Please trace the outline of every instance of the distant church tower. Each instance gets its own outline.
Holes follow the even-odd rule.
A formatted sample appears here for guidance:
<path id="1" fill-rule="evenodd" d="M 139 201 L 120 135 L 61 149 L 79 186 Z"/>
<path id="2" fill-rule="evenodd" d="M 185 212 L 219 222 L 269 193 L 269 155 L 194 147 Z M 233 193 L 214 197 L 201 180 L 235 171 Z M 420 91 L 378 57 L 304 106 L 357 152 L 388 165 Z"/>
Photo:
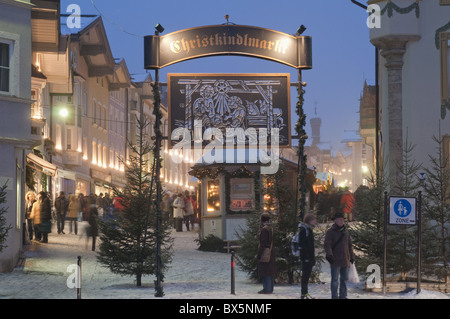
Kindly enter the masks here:
<path id="1" fill-rule="evenodd" d="M 315 145 L 320 143 L 320 134 L 321 122 L 321 118 L 319 117 L 317 117 L 317 102 L 315 102 L 315 117 L 314 117 L 310 119 L 310 123 L 312 131 L 312 145 Z"/>

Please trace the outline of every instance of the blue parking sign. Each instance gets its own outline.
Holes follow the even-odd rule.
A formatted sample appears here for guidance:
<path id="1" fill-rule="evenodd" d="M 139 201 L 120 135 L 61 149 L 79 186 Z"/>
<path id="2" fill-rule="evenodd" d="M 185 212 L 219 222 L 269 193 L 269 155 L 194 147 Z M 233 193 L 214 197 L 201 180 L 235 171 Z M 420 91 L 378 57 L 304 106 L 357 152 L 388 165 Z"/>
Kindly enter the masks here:
<path id="1" fill-rule="evenodd" d="M 416 197 L 404 197 L 390 196 L 390 206 L 389 223 L 395 225 L 416 225 Z"/>

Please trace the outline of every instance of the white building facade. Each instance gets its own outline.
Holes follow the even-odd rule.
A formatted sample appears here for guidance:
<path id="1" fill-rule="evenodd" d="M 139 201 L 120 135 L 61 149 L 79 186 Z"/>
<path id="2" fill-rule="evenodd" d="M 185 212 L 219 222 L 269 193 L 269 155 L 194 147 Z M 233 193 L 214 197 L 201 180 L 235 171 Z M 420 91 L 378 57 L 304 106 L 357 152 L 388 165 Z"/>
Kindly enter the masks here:
<path id="1" fill-rule="evenodd" d="M 26 156 L 32 144 L 30 126 L 31 128 L 31 64 L 31 23 L 30 16 L 32 7 L 29 1 L 23 1 L 1 0 L 0 5 L 0 106 L 3 115 L 0 120 L 0 186 L 6 185 L 6 202 L 2 206 L 7 209 L 5 217 L 7 226 L 11 226 L 6 239 L 6 246 L 0 254 L 0 272 L 12 271 L 18 259 L 22 247 L 24 212 L 25 179 L 26 169 Z"/>
<path id="2" fill-rule="evenodd" d="M 448 157 L 450 144 L 450 89 L 449 85 L 450 69 L 450 1 L 446 0 L 419 1 L 411 0 L 395 0 L 389 1 L 371 0 L 367 5 L 376 5 L 380 10 L 379 28 L 370 28 L 370 40 L 380 51 L 380 74 L 381 144 L 382 164 L 392 181 L 398 178 L 398 166 L 406 140 L 416 146 L 412 155 L 416 162 L 429 166 L 429 155 L 436 156 L 438 145 L 433 142 L 433 136 L 441 136 L 443 140 L 442 150 Z"/>

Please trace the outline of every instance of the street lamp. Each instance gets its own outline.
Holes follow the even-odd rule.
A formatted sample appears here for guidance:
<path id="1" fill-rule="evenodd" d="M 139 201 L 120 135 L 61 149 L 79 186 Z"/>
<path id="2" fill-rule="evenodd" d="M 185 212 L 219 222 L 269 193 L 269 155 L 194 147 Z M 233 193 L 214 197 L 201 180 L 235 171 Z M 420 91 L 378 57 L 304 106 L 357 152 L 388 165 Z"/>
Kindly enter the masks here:
<path id="1" fill-rule="evenodd" d="M 296 35 L 299 36 L 306 30 L 306 27 L 302 24 L 297 30 L 297 31 Z"/>
<path id="2" fill-rule="evenodd" d="M 59 115 L 63 118 L 67 118 L 69 114 L 69 111 L 66 109 L 68 108 L 62 107 L 59 112 Z"/>
<path id="3" fill-rule="evenodd" d="M 157 23 L 159 24 L 156 24 L 155 28 L 157 33 L 155 34 L 158 35 L 159 33 L 163 33 L 165 29 L 164 28 L 161 24 Z"/>

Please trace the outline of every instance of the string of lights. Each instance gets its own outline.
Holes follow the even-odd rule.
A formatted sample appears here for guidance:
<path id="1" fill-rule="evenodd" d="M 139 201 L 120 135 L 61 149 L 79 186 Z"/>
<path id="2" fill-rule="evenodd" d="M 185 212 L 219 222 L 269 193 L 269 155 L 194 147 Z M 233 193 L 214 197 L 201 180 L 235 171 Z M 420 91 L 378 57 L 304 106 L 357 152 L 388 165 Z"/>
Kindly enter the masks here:
<path id="1" fill-rule="evenodd" d="M 94 0 L 91 0 L 91 3 L 95 9 L 99 14 L 102 18 L 109 22 L 122 31 L 130 35 L 141 38 L 144 38 L 144 36 L 133 33 L 128 31 L 118 24 L 110 19 L 107 18 L 97 7 L 94 2 Z"/>

